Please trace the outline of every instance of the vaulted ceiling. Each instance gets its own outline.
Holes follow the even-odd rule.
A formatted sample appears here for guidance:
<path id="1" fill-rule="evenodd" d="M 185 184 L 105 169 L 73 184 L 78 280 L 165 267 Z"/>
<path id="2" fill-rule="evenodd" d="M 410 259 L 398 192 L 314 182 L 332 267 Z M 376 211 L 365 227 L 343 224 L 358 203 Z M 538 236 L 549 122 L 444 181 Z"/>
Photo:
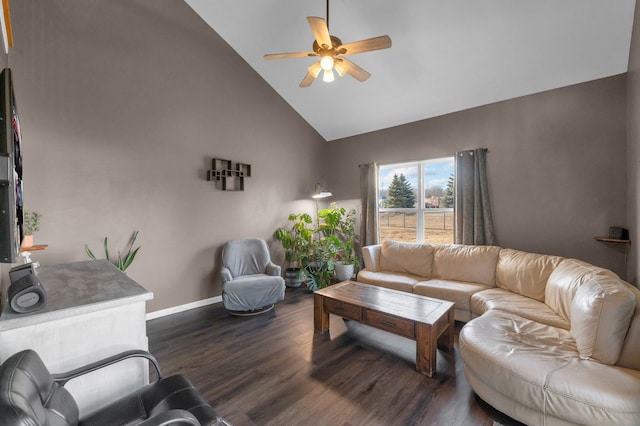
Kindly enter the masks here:
<path id="1" fill-rule="evenodd" d="M 373 75 L 362 84 L 347 75 L 325 84 L 320 77 L 308 88 L 297 87 L 308 69 L 317 59 L 308 57 L 267 61 L 263 59 L 263 54 L 312 50 L 313 37 L 306 16 L 326 17 L 326 0 L 184 0 L 313 127 L 328 141 L 404 124 L 491 103 L 626 72 L 631 38 L 635 0 L 385 0 L 332 0 L 330 4 L 330 32 L 345 43 L 386 34 L 392 38 L 393 46 L 389 49 L 352 55 L 348 57 Z"/>

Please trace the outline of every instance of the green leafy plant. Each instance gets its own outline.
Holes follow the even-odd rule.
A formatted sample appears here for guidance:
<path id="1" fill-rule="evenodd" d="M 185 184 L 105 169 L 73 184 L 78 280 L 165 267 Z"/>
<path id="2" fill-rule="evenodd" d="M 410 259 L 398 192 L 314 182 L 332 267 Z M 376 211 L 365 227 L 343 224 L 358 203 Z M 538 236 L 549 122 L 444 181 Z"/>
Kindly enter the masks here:
<path id="1" fill-rule="evenodd" d="M 355 242 L 360 238 L 355 230 L 357 211 L 354 209 L 347 210 L 337 206 L 337 203 L 331 203 L 329 208 L 320 210 L 317 214 L 322 221 L 319 227 L 321 231 L 324 235 L 330 235 L 335 237 L 335 244 L 337 248 L 335 255 L 335 260 L 341 261 L 346 264 L 353 264 L 360 267 L 360 261 L 355 249 Z"/>
<path id="2" fill-rule="evenodd" d="M 40 222 L 43 214 L 33 211 L 25 210 L 23 216 L 23 230 L 25 235 L 33 235 L 33 233 L 40 230 Z"/>
<path id="3" fill-rule="evenodd" d="M 310 262 L 306 265 L 305 269 L 308 279 L 307 287 L 313 291 L 329 286 L 332 280 L 335 267 L 335 259 L 338 248 L 339 240 L 333 235 L 325 235 L 315 239 L 311 245 Z"/>
<path id="4" fill-rule="evenodd" d="M 290 214 L 288 220 L 292 223 L 290 229 L 279 228 L 275 233 L 275 239 L 280 241 L 285 251 L 285 256 L 286 260 L 300 266 L 310 255 L 310 248 L 312 243 L 314 231 L 310 227 L 313 221 L 310 215 L 305 213 L 298 214 Z"/>
<path id="5" fill-rule="evenodd" d="M 133 247 L 137 238 L 139 230 L 134 231 L 125 248 L 125 250 L 122 254 L 118 250 L 117 259 L 111 259 L 110 256 L 108 246 L 108 238 L 104 237 L 103 247 L 104 245 L 105 258 L 116 266 L 120 270 L 124 272 L 131 264 L 135 258 L 141 246 L 139 246 L 134 249 Z M 95 260 L 96 257 L 86 243 L 85 246 L 85 251 L 90 258 Z"/>
<path id="6" fill-rule="evenodd" d="M 359 238 L 355 231 L 356 209 L 348 210 L 338 207 L 336 203 L 332 203 L 330 208 L 318 211 L 318 223 L 314 229 L 313 220 L 309 213 L 289 214 L 288 220 L 292 223 L 290 229 L 280 228 L 275 232 L 275 239 L 281 242 L 285 250 L 285 259 L 300 268 L 300 275 L 306 276 L 306 286 L 313 291 L 326 287 L 332 283 L 336 261 L 359 266 L 360 262 L 355 250 L 355 241 Z"/>

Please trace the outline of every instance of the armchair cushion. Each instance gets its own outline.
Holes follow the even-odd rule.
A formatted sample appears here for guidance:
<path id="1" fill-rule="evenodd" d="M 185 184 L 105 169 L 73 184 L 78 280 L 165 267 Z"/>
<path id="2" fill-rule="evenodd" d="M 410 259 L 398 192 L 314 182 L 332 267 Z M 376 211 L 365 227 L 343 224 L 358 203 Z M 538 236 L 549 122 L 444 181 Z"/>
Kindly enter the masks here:
<path id="1" fill-rule="evenodd" d="M 249 275 L 260 274 L 264 274 L 267 268 L 267 265 L 271 263 L 268 246 L 264 240 L 258 239 L 241 239 L 239 240 L 233 240 L 226 243 L 223 248 L 222 255 L 222 264 L 230 271 L 233 278 Z"/>
<path id="2" fill-rule="evenodd" d="M 238 278 L 226 283 L 223 292 L 223 301 L 226 309 L 233 311 L 242 311 L 253 310 L 268 306 L 284 298 L 284 282 L 281 276 L 276 277 L 263 274 L 257 274 Z"/>
<path id="3" fill-rule="evenodd" d="M 146 386 L 120 399 L 101 410 L 97 411 L 81 421 L 79 426 L 101 425 L 135 424 L 149 419 L 149 424 L 161 424 L 168 417 L 179 416 L 183 424 L 208 425 L 215 425 L 219 418 L 212 407 L 204 401 L 200 393 L 184 375 L 173 375 Z M 163 414 L 171 411 L 172 415 Z M 198 423 L 192 423 L 195 418 Z"/>

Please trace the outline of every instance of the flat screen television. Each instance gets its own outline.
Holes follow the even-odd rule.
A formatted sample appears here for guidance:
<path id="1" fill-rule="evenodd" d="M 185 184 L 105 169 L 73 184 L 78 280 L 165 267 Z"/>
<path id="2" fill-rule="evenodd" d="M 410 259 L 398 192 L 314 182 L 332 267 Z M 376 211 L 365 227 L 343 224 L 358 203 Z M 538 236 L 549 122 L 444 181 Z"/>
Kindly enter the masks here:
<path id="1" fill-rule="evenodd" d="M 20 124 L 16 105 L 11 72 L 10 68 L 5 68 L 0 74 L 0 223 L 0 263 L 15 263 L 19 261 L 21 243 L 23 238 L 23 194 L 21 140 Z"/>

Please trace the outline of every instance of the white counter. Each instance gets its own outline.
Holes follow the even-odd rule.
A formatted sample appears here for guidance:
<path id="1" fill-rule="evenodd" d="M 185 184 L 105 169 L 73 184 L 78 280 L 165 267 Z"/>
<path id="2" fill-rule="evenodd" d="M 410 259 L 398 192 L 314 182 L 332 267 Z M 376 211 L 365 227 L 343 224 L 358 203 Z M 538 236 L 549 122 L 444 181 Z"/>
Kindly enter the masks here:
<path id="1" fill-rule="evenodd" d="M 17 314 L 11 310 L 6 302 L 6 288 L 3 292 L 3 309 L 0 318 L 0 361 L 21 350 L 28 348 L 35 349 L 52 373 L 61 373 L 98 360 L 125 350 L 140 349 L 148 350 L 145 316 L 146 312 L 145 301 L 152 299 L 153 295 L 106 260 L 93 260 L 81 262 L 40 267 L 36 270 L 38 278 L 47 294 L 47 306 L 33 313 Z M 139 359 L 130 359 L 71 381 L 66 386 L 78 403 L 81 417 L 148 382 L 148 371 L 147 362 Z M 2 283 L 4 288 L 9 285 L 6 277 Z"/>

